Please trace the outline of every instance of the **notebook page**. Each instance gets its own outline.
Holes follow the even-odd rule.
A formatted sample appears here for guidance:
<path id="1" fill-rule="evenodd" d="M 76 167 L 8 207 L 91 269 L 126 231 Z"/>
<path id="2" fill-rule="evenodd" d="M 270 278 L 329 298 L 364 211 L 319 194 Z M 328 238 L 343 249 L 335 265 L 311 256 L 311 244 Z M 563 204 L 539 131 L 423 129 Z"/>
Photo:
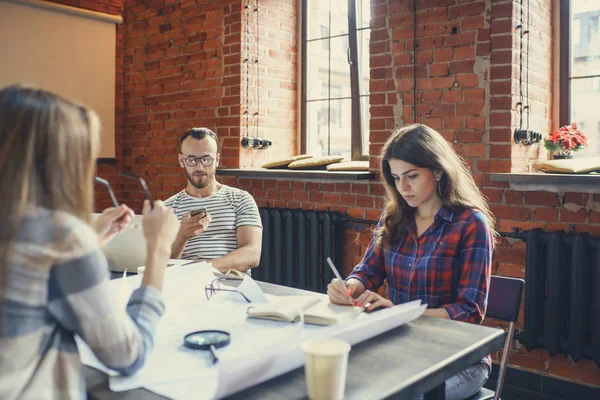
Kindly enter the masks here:
<path id="1" fill-rule="evenodd" d="M 308 295 L 293 295 L 291 296 L 267 296 L 268 303 L 264 304 L 260 304 L 248 309 L 247 313 L 249 317 L 258 318 L 264 318 L 281 316 L 283 320 L 292 321 L 297 320 L 299 308 L 303 310 L 308 308 L 319 302 L 319 297 Z"/>
<path id="2" fill-rule="evenodd" d="M 349 306 L 332 304 L 327 300 L 321 300 L 320 302 L 305 310 L 304 313 L 306 323 L 310 323 L 324 325 L 332 325 L 356 318 L 361 313 L 364 311 L 364 307 Z"/>

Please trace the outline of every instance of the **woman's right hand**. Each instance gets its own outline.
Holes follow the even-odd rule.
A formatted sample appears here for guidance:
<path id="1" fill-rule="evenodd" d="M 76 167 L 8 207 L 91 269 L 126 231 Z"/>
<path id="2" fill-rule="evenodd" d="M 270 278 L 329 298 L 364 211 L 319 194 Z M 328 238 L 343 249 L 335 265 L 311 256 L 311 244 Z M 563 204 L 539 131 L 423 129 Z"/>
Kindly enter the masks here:
<path id="1" fill-rule="evenodd" d="M 346 305 L 350 305 L 349 297 L 352 298 L 355 290 L 355 286 L 353 285 L 347 286 L 347 291 L 339 279 L 335 278 L 328 285 L 327 289 L 327 293 L 329 297 L 330 302 L 334 304 Z"/>
<path id="2" fill-rule="evenodd" d="M 172 245 L 176 237 L 179 230 L 180 224 L 172 209 L 166 207 L 162 201 L 158 200 L 154 202 L 154 206 L 152 209 L 149 201 L 145 199 L 143 209 L 143 230 L 149 249 L 157 248 L 165 250 L 170 254 Z"/>

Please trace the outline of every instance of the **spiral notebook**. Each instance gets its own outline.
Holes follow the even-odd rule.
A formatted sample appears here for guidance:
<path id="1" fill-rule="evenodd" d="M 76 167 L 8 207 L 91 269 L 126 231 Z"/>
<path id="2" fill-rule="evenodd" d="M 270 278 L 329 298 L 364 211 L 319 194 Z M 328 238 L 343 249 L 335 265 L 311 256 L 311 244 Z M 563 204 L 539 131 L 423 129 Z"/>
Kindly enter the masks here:
<path id="1" fill-rule="evenodd" d="M 363 307 L 359 307 L 338 305 L 330 303 L 328 299 L 323 299 L 316 296 L 304 295 L 295 295 L 291 296 L 269 296 L 269 302 L 249 307 L 247 311 L 247 318 L 254 318 L 290 322 L 296 322 L 300 320 L 300 310 L 302 310 L 305 323 L 320 325 L 333 325 L 347 321 L 355 318 L 365 310 Z"/>

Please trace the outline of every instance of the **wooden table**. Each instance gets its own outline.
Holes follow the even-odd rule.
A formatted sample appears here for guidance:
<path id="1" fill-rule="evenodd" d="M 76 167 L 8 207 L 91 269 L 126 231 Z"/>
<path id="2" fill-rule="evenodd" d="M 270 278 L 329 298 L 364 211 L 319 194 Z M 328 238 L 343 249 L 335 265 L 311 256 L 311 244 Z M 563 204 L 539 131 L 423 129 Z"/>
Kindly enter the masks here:
<path id="1" fill-rule="evenodd" d="M 421 316 L 423 317 L 354 346 L 350 352 L 345 395 L 345 399 L 377 399 L 386 398 L 411 399 L 420 394 L 425 393 L 425 400 L 445 398 L 444 383 L 447 378 L 474 364 L 486 355 L 503 348 L 505 334 L 502 330 L 448 320 Z M 307 399 L 303 367 L 228 397 L 229 400 L 248 399 L 275 400 Z M 143 388 L 120 393 L 110 392 L 107 385 L 107 376 L 100 372 L 85 366 L 90 398 L 99 400 L 110 399 L 129 400 L 146 399 L 155 400 L 166 399 Z"/>

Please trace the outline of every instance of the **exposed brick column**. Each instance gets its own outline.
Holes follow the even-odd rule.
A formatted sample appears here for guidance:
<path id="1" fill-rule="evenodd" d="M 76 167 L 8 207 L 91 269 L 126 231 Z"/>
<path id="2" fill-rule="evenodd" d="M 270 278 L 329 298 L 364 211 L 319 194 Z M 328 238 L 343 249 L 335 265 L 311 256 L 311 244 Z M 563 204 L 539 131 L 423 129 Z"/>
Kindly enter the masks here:
<path id="1" fill-rule="evenodd" d="M 414 122 L 423 123 L 441 132 L 443 136 L 454 144 L 457 152 L 463 156 L 476 174 L 490 171 L 488 139 L 489 134 L 490 86 L 490 13 L 491 3 L 482 1 L 467 3 L 443 0 L 419 1 L 417 12 L 416 95 L 415 99 L 414 32 L 413 2 L 376 2 L 372 8 L 373 13 L 371 42 L 371 167 L 376 170 L 379 162 L 377 158 L 383 144 L 395 128 Z M 415 100 L 417 107 L 416 122 L 414 116 Z"/>
<path id="2" fill-rule="evenodd" d="M 248 93 L 246 93 L 246 63 L 241 61 L 241 112 L 246 111 L 246 101 L 250 112 L 247 128 L 245 114 L 241 114 L 240 136 L 258 137 L 272 141 L 272 147 L 264 150 L 240 149 L 240 167 L 259 167 L 268 161 L 298 154 L 299 150 L 298 123 L 299 114 L 298 93 L 300 87 L 298 43 L 300 39 L 297 0 L 277 1 L 259 1 L 260 8 L 257 15 L 255 11 L 256 0 L 252 0 L 249 14 L 248 35 L 246 35 L 246 22 L 247 18 L 245 8 L 246 1 L 242 0 L 241 24 L 242 23 L 241 42 L 242 60 L 249 52 L 248 79 Z M 248 44 L 249 51 L 245 50 Z"/>
<path id="3" fill-rule="evenodd" d="M 505 1 L 493 1 L 492 9 L 491 54 L 491 101 L 490 172 L 530 172 L 530 166 L 533 161 L 546 158 L 546 152 L 542 144 L 526 146 L 513 143 L 514 130 L 521 125 L 520 109 L 518 105 L 522 89 L 524 98 L 523 105 L 530 104 L 529 128 L 548 134 L 552 125 L 551 117 L 552 95 L 551 87 L 552 77 L 551 36 L 552 2 L 548 0 L 530 0 L 530 24 L 529 45 L 527 35 L 521 40 L 521 31 L 519 27 L 522 16 L 524 25 L 523 30 L 527 29 L 527 2 L 524 2 L 523 11 L 519 1 Z M 523 128 L 527 128 L 527 111 L 523 110 Z M 529 51 L 529 74 L 527 74 L 527 55 Z M 521 43 L 523 48 L 521 56 Z"/>

